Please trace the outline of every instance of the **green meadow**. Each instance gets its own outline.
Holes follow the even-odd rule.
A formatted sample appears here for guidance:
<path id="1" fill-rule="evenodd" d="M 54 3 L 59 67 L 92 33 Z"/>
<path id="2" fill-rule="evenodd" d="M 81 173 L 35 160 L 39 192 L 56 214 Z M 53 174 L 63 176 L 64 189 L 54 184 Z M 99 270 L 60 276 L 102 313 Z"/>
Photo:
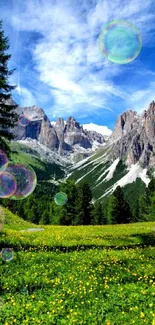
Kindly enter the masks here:
<path id="1" fill-rule="evenodd" d="M 8 325 L 12 324 L 25 325 L 47 324 L 60 325 L 82 324 L 87 325 L 128 325 L 132 324 L 139 325 L 144 324 L 155 325 L 155 273 L 154 269 L 155 253 L 155 222 L 149 222 L 121 225 L 89 226 L 37 226 L 22 220 L 5 209 L 5 223 L 0 235 L 0 248 L 13 248 L 13 258 L 9 263 L 0 259 L 1 280 L 0 285 L 0 296 L 3 303 L 0 304 L 0 325 Z M 37 232 L 27 231 L 33 227 L 45 229 Z"/>

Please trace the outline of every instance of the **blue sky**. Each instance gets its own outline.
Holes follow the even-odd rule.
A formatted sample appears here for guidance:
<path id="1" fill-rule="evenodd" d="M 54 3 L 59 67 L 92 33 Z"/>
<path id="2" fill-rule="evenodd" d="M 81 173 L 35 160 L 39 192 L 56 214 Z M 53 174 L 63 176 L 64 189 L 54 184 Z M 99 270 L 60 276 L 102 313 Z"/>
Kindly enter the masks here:
<path id="1" fill-rule="evenodd" d="M 155 5 L 154 0 L 143 1 L 139 0 L 115 0 L 111 1 L 107 0 L 30 0 L 26 1 L 16 0 L 0 1 L 0 17 L 3 21 L 3 26 L 5 33 L 9 38 L 11 59 L 8 67 L 17 69 L 11 77 L 10 82 L 18 86 L 13 93 L 14 100 L 21 106 L 38 105 L 44 109 L 50 120 L 55 120 L 60 116 L 65 119 L 72 114 L 81 124 L 94 123 L 100 125 L 105 125 L 112 129 L 121 112 L 131 109 L 141 113 L 155 97 L 155 26 Z M 100 32 L 104 25 L 113 20 L 125 20 L 135 25 L 141 33 L 143 46 L 139 55 L 134 61 L 127 64 L 116 64 L 109 61 L 101 54 L 97 41 Z"/>

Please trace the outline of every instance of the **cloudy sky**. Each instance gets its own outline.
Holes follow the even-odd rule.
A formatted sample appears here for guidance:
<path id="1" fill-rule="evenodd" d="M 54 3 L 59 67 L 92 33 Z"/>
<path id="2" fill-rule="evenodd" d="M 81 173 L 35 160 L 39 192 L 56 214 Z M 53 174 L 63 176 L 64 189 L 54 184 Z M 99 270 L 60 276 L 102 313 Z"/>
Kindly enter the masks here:
<path id="1" fill-rule="evenodd" d="M 11 59 L 8 67 L 16 69 L 10 81 L 18 86 L 12 95 L 20 106 L 38 105 L 44 109 L 50 120 L 55 120 L 60 116 L 65 119 L 72 114 L 81 124 L 94 123 L 100 125 L 105 125 L 112 129 L 116 120 L 120 113 L 128 109 L 132 109 L 141 113 L 155 97 L 155 24 L 155 5 L 154 0 L 124 0 L 45 0 L 0 0 L 0 17 L 3 21 L 3 28 L 9 39 Z M 135 60 L 127 64 L 116 64 L 107 60 L 100 51 L 97 41 L 102 28 L 110 21 L 120 19 L 125 20 L 135 25 L 141 33 L 143 46 L 139 55 Z"/>

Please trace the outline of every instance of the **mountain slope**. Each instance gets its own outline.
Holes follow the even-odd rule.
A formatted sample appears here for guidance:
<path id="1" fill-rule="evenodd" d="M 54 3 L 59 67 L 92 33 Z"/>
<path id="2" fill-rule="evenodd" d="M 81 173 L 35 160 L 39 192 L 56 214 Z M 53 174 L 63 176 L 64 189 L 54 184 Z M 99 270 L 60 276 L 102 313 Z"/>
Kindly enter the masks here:
<path id="1" fill-rule="evenodd" d="M 55 179 L 57 180 L 65 177 L 66 173 L 65 170 L 65 166 L 60 164 L 61 163 L 56 160 L 51 158 L 47 159 L 42 154 L 42 152 L 40 153 L 33 148 L 31 148 L 28 146 L 24 145 L 21 143 L 12 142 L 11 145 L 12 154 L 11 155 L 11 160 L 16 163 L 25 163 L 31 165 L 31 166 L 35 171 L 37 175 L 37 180 L 39 181 L 43 180 L 45 181 Z"/>
<path id="2" fill-rule="evenodd" d="M 121 186 L 128 200 L 132 206 L 134 206 L 137 198 L 144 190 L 150 181 L 150 176 L 154 176 L 155 164 L 155 102 L 153 101 L 149 106 L 147 110 L 140 117 L 137 113 L 130 110 L 121 114 L 116 122 L 113 132 L 104 148 L 98 151 L 92 156 L 89 158 L 84 160 L 70 168 L 69 176 L 77 182 L 87 182 L 90 184 L 93 194 L 94 201 L 104 201 L 107 196 L 113 193 L 117 186 Z"/>
<path id="3" fill-rule="evenodd" d="M 142 193 L 149 181 L 149 176 L 144 176 L 144 172 L 140 165 L 133 165 L 131 169 L 128 169 L 124 162 L 118 158 L 112 162 L 109 157 L 110 153 L 111 146 L 107 146 L 104 150 L 100 150 L 100 154 L 98 153 L 80 163 L 75 165 L 70 171 L 69 178 L 74 179 L 76 183 L 83 182 L 88 182 L 92 190 L 94 202 L 103 202 L 108 195 L 112 194 L 115 189 L 119 184 L 123 189 L 124 193 L 130 204 L 134 208 L 138 195 Z"/>

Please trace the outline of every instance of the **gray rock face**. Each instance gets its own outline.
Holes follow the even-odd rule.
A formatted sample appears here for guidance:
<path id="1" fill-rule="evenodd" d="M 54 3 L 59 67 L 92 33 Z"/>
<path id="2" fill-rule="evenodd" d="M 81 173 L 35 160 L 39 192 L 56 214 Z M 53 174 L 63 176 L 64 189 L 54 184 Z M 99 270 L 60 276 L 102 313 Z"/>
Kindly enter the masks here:
<path id="1" fill-rule="evenodd" d="M 73 117 L 69 117 L 66 123 L 64 133 L 64 139 L 66 143 L 72 146 L 72 145 L 79 144 L 84 148 L 91 148 L 92 145 L 91 144 L 89 139 L 87 135 L 84 131 L 82 126 L 80 126 L 80 125 Z"/>
<path id="2" fill-rule="evenodd" d="M 101 144 L 103 144 L 105 141 L 105 139 L 104 139 L 102 134 L 97 133 L 96 131 L 92 131 L 84 130 L 85 133 L 88 137 L 91 143 L 93 142 L 91 141 L 95 141 Z"/>
<path id="3" fill-rule="evenodd" d="M 59 142 L 59 145 L 58 152 L 61 156 L 64 148 L 65 150 L 64 141 L 64 132 L 65 124 L 63 119 L 62 118 L 58 118 L 57 122 L 56 120 L 55 129 Z"/>
<path id="4" fill-rule="evenodd" d="M 15 136 L 15 140 L 23 140 L 27 138 L 29 138 L 37 140 L 42 144 L 53 150 L 58 149 L 59 143 L 57 135 L 54 128 L 51 124 L 49 120 L 42 109 L 36 106 L 31 106 L 33 107 L 26 107 L 24 108 L 18 107 L 17 110 L 18 115 L 20 116 L 24 114 L 28 118 L 29 122 L 27 126 L 23 126 L 18 123 L 16 127 L 12 130 Z"/>
<path id="5" fill-rule="evenodd" d="M 116 122 L 113 133 L 112 134 L 110 137 L 110 139 L 112 142 L 117 140 L 121 138 L 132 130 L 139 122 L 139 117 L 137 113 L 131 110 L 128 110 L 120 115 Z"/>
<path id="6" fill-rule="evenodd" d="M 79 145 L 79 147 L 86 149 L 91 149 L 95 140 L 99 144 L 103 144 L 104 140 L 103 136 L 95 132 L 84 130 L 82 126 L 72 117 L 69 117 L 65 124 L 64 120 L 59 117 L 54 126 L 51 123 L 46 115 L 42 109 L 37 106 L 30 107 L 26 107 L 22 108 L 17 106 L 17 112 L 19 116 L 24 115 L 28 118 L 29 122 L 27 126 L 22 126 L 19 122 L 13 130 L 14 135 L 16 140 L 24 140 L 30 138 L 39 141 L 39 143 L 56 152 L 61 155 L 67 155 L 65 154 L 74 151 L 74 145 Z"/>
<path id="7" fill-rule="evenodd" d="M 150 166 L 151 167 L 155 167 L 155 103 L 154 101 L 149 105 L 148 109 L 143 112 L 142 116 L 139 116 L 136 112 L 128 111 L 120 115 L 117 121 L 112 134 L 109 139 L 109 143 L 112 143 L 111 155 L 112 159 L 116 159 L 118 157 L 123 158 L 128 166 L 136 163 L 139 161 L 143 168 Z"/>
<path id="8" fill-rule="evenodd" d="M 59 141 L 56 132 L 54 128 L 51 124 L 47 117 L 43 119 L 41 125 L 41 130 L 38 139 L 39 142 L 48 148 L 52 150 L 58 149 L 59 147 Z"/>

